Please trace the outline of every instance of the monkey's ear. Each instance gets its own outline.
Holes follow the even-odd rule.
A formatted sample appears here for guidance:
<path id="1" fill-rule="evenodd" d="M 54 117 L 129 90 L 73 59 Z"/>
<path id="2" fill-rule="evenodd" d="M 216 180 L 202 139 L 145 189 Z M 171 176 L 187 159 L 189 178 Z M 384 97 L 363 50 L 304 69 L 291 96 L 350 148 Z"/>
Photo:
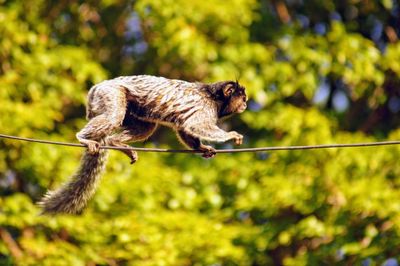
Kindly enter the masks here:
<path id="1" fill-rule="evenodd" d="M 234 91 L 234 87 L 231 83 L 227 83 L 223 88 L 223 94 L 225 98 L 226 96 L 226 98 L 231 96 L 232 95 Z"/>

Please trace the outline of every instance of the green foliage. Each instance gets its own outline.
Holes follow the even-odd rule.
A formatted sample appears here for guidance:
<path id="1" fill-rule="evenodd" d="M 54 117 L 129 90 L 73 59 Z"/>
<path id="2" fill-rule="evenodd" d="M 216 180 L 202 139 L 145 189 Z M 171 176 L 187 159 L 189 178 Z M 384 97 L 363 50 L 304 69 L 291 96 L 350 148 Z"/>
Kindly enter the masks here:
<path id="1" fill-rule="evenodd" d="M 222 124 L 245 134 L 245 147 L 335 143 L 349 143 L 400 139 L 400 77 L 400 44 L 397 40 L 400 33 L 394 21 L 399 19 L 399 8 L 395 1 L 303 1 L 259 1 L 255 0 L 211 1 L 138 0 L 134 3 L 120 0 L 88 1 L 0 1 L 0 133 L 55 140 L 74 141 L 74 135 L 85 123 L 84 105 L 86 92 L 92 84 L 116 75 L 145 73 L 205 82 L 238 78 L 247 88 L 250 99 L 248 111 Z M 112 151 L 100 188 L 82 216 L 41 216 L 35 203 L 47 189 L 56 188 L 76 170 L 81 150 L 74 148 L 0 140 L 0 265 L 338 265 L 380 265 L 389 259 L 400 260 L 400 167 L 398 163 L 400 148 L 395 146 L 307 151 L 284 151 L 254 154 L 221 154 L 210 161 L 194 155 L 143 153 L 132 167 L 124 155 Z M 177 142 L 169 131 L 161 130 L 144 146 L 178 147 Z"/>

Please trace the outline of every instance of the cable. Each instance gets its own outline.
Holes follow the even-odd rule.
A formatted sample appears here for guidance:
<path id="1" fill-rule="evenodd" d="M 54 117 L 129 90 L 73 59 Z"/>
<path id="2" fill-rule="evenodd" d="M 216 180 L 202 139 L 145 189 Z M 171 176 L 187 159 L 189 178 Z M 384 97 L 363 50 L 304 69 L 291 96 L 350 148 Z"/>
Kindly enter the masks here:
<path id="1" fill-rule="evenodd" d="M 380 146 L 391 145 L 400 145 L 400 141 L 383 141 L 379 142 L 360 143 L 344 144 L 324 144 L 320 145 L 298 146 L 284 146 L 268 147 L 250 148 L 228 149 L 224 149 L 216 150 L 217 153 L 226 153 L 249 152 L 262 152 L 269 151 L 292 150 L 301 150 L 320 149 L 339 148 L 362 147 Z M 100 149 L 127 150 L 132 150 L 144 152 L 158 152 L 181 153 L 202 153 L 202 151 L 196 150 L 169 149 L 154 148 L 124 147 L 102 146 L 101 145 Z M 87 147 L 82 144 L 53 141 L 27 138 L 2 134 L 0 134 L 0 138 L 14 139 L 15 140 L 31 142 L 47 144 L 68 146 L 77 147 Z"/>

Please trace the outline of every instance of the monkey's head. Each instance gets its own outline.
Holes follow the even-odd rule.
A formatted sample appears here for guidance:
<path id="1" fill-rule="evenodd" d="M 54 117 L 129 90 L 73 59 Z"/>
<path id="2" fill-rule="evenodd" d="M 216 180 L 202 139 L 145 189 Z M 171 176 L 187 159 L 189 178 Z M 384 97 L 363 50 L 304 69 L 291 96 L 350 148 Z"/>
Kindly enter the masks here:
<path id="1" fill-rule="evenodd" d="M 238 83 L 238 81 L 223 81 L 211 84 L 210 83 L 209 90 L 214 97 L 220 104 L 219 117 L 222 117 L 237 113 L 242 113 L 247 107 L 246 100 L 247 102 L 247 97 L 245 92 L 245 88 Z"/>

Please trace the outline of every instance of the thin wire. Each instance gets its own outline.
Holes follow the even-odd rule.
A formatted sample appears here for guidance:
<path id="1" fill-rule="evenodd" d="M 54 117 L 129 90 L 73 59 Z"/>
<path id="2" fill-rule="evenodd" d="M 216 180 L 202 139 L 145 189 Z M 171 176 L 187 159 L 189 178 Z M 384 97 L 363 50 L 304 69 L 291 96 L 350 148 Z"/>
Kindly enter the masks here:
<path id="1" fill-rule="evenodd" d="M 400 141 L 382 141 L 380 142 L 357 143 L 341 144 L 326 144 L 318 145 L 296 146 L 282 146 L 268 147 L 250 148 L 228 149 L 222 149 L 216 150 L 216 153 L 227 153 L 250 152 L 280 151 L 283 150 L 300 150 L 321 149 L 340 148 L 363 147 L 381 146 L 394 145 L 400 145 Z M 100 146 L 101 149 L 124 150 L 131 150 L 145 152 L 153 152 L 176 153 L 203 153 L 202 151 L 198 150 L 168 149 L 156 148 L 123 147 L 105 146 Z M 67 146 L 78 147 L 86 147 L 86 145 L 81 144 L 64 142 L 52 141 L 37 139 L 27 138 L 2 134 L 0 134 L 0 138 L 4 138 L 17 140 L 31 142 L 47 144 Z"/>

